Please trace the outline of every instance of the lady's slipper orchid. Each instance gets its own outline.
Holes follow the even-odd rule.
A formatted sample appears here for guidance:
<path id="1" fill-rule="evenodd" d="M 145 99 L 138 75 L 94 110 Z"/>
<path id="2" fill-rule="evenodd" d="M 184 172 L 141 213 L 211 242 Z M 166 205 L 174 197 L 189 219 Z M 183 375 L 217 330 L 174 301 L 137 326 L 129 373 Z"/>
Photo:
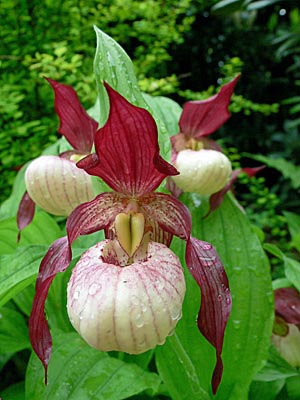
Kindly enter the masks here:
<path id="1" fill-rule="evenodd" d="M 77 95 L 74 89 L 70 86 L 61 84 L 51 79 L 47 79 L 55 93 L 55 108 L 60 120 L 60 125 L 58 130 L 67 140 L 72 145 L 73 149 L 57 156 L 45 155 L 39 157 L 31 162 L 25 173 L 25 179 L 26 191 L 21 201 L 18 212 L 17 219 L 19 231 L 25 228 L 31 221 L 34 215 L 35 208 L 35 204 L 51 214 L 62 216 L 68 216 L 76 206 L 83 202 L 91 200 L 95 195 L 90 177 L 85 171 L 81 170 L 76 167 L 76 162 L 80 159 L 91 153 L 95 133 L 98 127 L 98 123 L 92 118 L 87 113 L 80 103 Z"/>
<path id="2" fill-rule="evenodd" d="M 157 128 L 153 117 L 144 109 L 134 106 L 105 83 L 110 102 L 109 120 L 95 134 L 95 153 L 88 156 L 78 162 L 77 166 L 92 175 L 100 177 L 111 187 L 112 191 L 99 194 L 95 199 L 80 205 L 71 213 L 66 224 L 67 236 L 56 240 L 52 245 L 42 261 L 36 284 L 36 291 L 29 323 L 31 343 L 46 371 L 51 353 L 52 340 L 44 313 L 44 307 L 49 288 L 56 274 L 65 270 L 72 259 L 71 245 L 81 235 L 89 234 L 104 229 L 106 239 L 86 251 L 73 270 L 68 287 L 68 314 L 76 330 L 93 346 L 102 350 L 119 350 L 131 353 L 139 353 L 164 342 L 167 335 L 171 334 L 181 316 L 181 309 L 185 288 L 181 266 L 176 255 L 168 248 L 174 235 L 186 241 L 186 264 L 201 290 L 201 306 L 198 317 L 198 327 L 207 340 L 215 347 L 217 360 L 212 379 L 212 387 L 215 394 L 221 379 L 223 367 L 221 356 L 225 328 L 231 309 L 231 299 L 227 278 L 221 262 L 212 245 L 191 237 L 191 218 L 188 209 L 173 196 L 155 191 L 165 177 L 177 175 L 177 170 L 159 155 Z"/>
<path id="3" fill-rule="evenodd" d="M 275 299 L 275 319 L 272 340 L 273 344 L 284 359 L 295 368 L 300 367 L 300 294 L 295 288 L 281 288 L 274 291 Z"/>
<path id="4" fill-rule="evenodd" d="M 239 74 L 234 80 L 222 86 L 221 90 L 215 95 L 205 100 L 195 101 L 190 101 L 185 104 L 179 122 L 180 133 L 171 138 L 173 152 L 172 157 L 172 162 L 178 170 L 180 174 L 172 178 L 180 190 L 188 192 L 194 192 L 203 195 L 211 195 L 223 189 L 230 180 L 232 172 L 231 164 L 228 158 L 222 153 L 220 148 L 217 143 L 207 137 L 225 123 L 230 116 L 228 110 L 228 106 L 235 86 L 239 78 Z"/>

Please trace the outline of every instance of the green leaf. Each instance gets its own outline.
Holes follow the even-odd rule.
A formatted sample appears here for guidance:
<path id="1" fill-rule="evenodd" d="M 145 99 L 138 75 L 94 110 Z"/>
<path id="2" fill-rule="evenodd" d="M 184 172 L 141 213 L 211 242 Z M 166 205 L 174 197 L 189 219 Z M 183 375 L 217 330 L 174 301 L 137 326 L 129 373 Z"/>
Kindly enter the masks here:
<path id="1" fill-rule="evenodd" d="M 300 381 L 299 376 L 297 377 L 292 377 L 288 378 L 286 383 L 287 385 L 288 400 L 299 400 L 300 396 Z"/>
<path id="2" fill-rule="evenodd" d="M 268 361 L 264 367 L 258 373 L 255 378 L 256 381 L 265 381 L 269 382 L 287 378 L 290 377 L 296 376 L 300 377 L 300 373 L 281 357 L 274 346 L 270 346 L 269 353 L 269 357 Z"/>
<path id="3" fill-rule="evenodd" d="M 102 82 L 105 81 L 129 101 L 134 104 L 141 107 L 148 108 L 148 106 L 143 97 L 142 93 L 139 89 L 133 65 L 131 60 L 123 48 L 112 38 L 95 26 L 97 45 L 94 62 L 94 71 L 99 92 L 99 101 L 100 115 L 99 122 L 101 127 L 104 124 L 108 116 L 108 99 Z"/>
<path id="4" fill-rule="evenodd" d="M 3 391 L 1 393 L 1 398 L 5 399 L 18 400 L 25 400 L 25 395 L 24 390 L 25 392 L 24 383 L 25 382 L 19 382 L 17 383 L 12 385 L 7 388 Z"/>
<path id="5" fill-rule="evenodd" d="M 150 105 L 155 115 L 159 117 L 164 123 L 168 130 L 169 136 L 173 136 L 179 133 L 179 127 L 178 123 L 182 112 L 182 108 L 173 100 L 169 98 L 162 96 L 152 96 L 148 94 L 144 93 L 144 97 L 149 105 Z"/>
<path id="6" fill-rule="evenodd" d="M 160 384 L 160 379 L 156 374 L 147 372 L 134 364 L 128 364 L 118 359 L 111 357 L 106 353 L 98 351 L 90 347 L 75 333 L 69 333 L 67 334 L 53 334 L 54 341 L 53 352 L 49 365 L 48 385 L 44 386 L 44 374 L 42 366 L 40 362 L 34 354 L 30 359 L 26 375 L 25 391 L 27 400 L 53 399 L 76 400 L 89 400 L 93 399 L 102 400 L 118 400 L 125 399 L 149 389 L 154 395 Z"/>
<path id="7" fill-rule="evenodd" d="M 269 253 L 276 257 L 280 260 L 283 260 L 284 256 L 283 252 L 277 246 L 273 244 L 268 243 L 264 243 L 266 244 L 263 244 L 263 248 Z"/>
<path id="8" fill-rule="evenodd" d="M 96 112 L 95 108 L 89 111 L 95 116 L 97 114 L 100 127 L 104 124 L 108 116 L 108 98 L 102 82 L 105 81 L 116 90 L 130 102 L 135 105 L 146 109 L 152 114 L 158 127 L 159 139 L 159 143 L 162 157 L 167 160 L 170 159 L 170 152 L 171 146 L 167 129 L 165 125 L 158 114 L 154 112 L 145 100 L 143 95 L 138 86 L 133 64 L 131 60 L 123 48 L 113 39 L 95 26 L 97 41 L 97 45 L 94 62 L 94 70 L 98 91 L 99 98 L 97 102 L 100 112 Z"/>
<path id="9" fill-rule="evenodd" d="M 39 267 L 42 258 L 45 254 L 49 246 L 37 245 L 31 245 L 29 246 L 17 248 L 16 253 L 0 256 L 0 279 L 1 283 L 0 288 L 0 306 L 3 305 L 35 280 Z"/>
<path id="10" fill-rule="evenodd" d="M 22 232 L 19 244 L 17 242 L 18 231 L 16 219 L 15 217 L 4 219 L 0 221 L 0 241 L 1 245 L 0 250 L 0 254 L 8 254 L 13 252 L 18 246 L 25 246 L 31 244 L 50 244 L 59 237 L 61 236 L 61 229 L 52 217 L 46 213 L 41 211 L 36 213 L 32 222 Z"/>
<path id="11" fill-rule="evenodd" d="M 14 303 L 15 303 L 22 312 L 28 317 L 29 317 L 31 311 L 33 299 L 35 291 L 35 285 L 36 284 L 32 283 L 31 284 L 16 294 L 13 298 Z"/>
<path id="12" fill-rule="evenodd" d="M 279 278 L 274 280 L 273 280 L 272 284 L 273 290 L 275 290 L 281 288 L 287 288 L 292 286 L 291 282 L 288 279 L 284 278 Z"/>
<path id="13" fill-rule="evenodd" d="M 212 12 L 218 15 L 228 15 L 236 12 L 245 9 L 245 3 L 247 3 L 247 1 L 243 0 L 221 0 L 216 2 L 216 3 L 211 9 Z"/>
<path id="14" fill-rule="evenodd" d="M 253 381 L 250 387 L 249 396 L 249 400 L 256 400 L 260 399 L 267 400 L 275 400 L 277 395 L 278 395 L 284 386 L 286 381 L 284 380 L 286 379 L 277 379 L 279 380 L 269 382 L 263 381 Z"/>
<path id="15" fill-rule="evenodd" d="M 28 164 L 26 164 L 18 173 L 14 181 L 12 192 L 10 196 L 6 201 L 1 204 L 0 209 L 0 220 L 15 216 L 17 213 L 18 207 L 22 197 L 25 192 L 26 188 L 25 187 L 24 175 Z"/>
<path id="16" fill-rule="evenodd" d="M 175 333 L 174 336 L 169 337 L 165 345 L 156 347 L 156 362 L 157 368 L 164 381 L 173 400 L 183 400 L 196 399 L 207 400 L 211 398 L 202 387 L 200 382 L 201 380 L 197 373 L 196 367 L 190 357 L 179 337 Z"/>
<path id="17" fill-rule="evenodd" d="M 0 310 L 0 353 L 15 353 L 30 347 L 28 335 L 28 331 L 26 323 L 24 317 L 18 312 L 13 309 L 9 308 L 2 307 Z"/>
<path id="18" fill-rule="evenodd" d="M 245 215 L 231 197 L 227 196 L 221 206 L 206 219 L 201 219 L 206 212 L 206 206 L 201 204 L 201 200 L 198 196 L 185 194 L 181 198 L 188 206 L 192 215 L 194 236 L 211 243 L 215 246 L 225 267 L 228 277 L 233 300 L 233 307 L 226 331 L 222 356 L 224 364 L 224 371 L 222 380 L 215 399 L 242 400 L 247 398 L 250 383 L 267 358 L 267 353 L 273 325 L 273 296 L 269 264 L 259 240 L 253 231 L 250 224 Z M 204 390 L 211 395 L 210 383 L 215 361 L 215 356 L 213 348 L 199 333 L 195 322 L 199 306 L 199 289 L 189 274 L 186 274 L 187 292 L 183 307 L 183 319 L 179 322 L 176 332 L 179 340 L 195 369 L 201 385 Z M 180 360 L 176 361 L 168 340 L 166 344 L 169 348 L 164 353 L 165 363 L 171 365 L 174 370 L 180 369 Z M 179 380 L 179 374 L 175 374 L 174 378 L 171 374 L 165 382 L 169 390 L 174 386 L 183 392 L 187 382 Z M 173 246 L 174 252 L 180 255 L 183 263 L 184 248 L 176 241 Z"/>
<path id="19" fill-rule="evenodd" d="M 300 216 L 294 213 L 285 211 L 283 213 L 287 221 L 289 232 L 292 238 L 291 245 L 297 249 L 299 252 L 300 250 Z"/>
<path id="20" fill-rule="evenodd" d="M 255 155 L 247 153 L 243 153 L 244 156 L 248 157 L 261 162 L 268 166 L 268 167 L 273 168 L 277 170 L 287 179 L 291 179 L 291 184 L 294 189 L 298 189 L 300 186 L 300 166 L 296 166 L 292 163 L 282 158 L 272 158 L 261 155 Z"/>
<path id="21" fill-rule="evenodd" d="M 288 280 L 300 291 L 300 263 L 297 261 L 289 257 L 285 256 L 284 256 L 283 260 L 284 262 L 285 274 Z"/>
<path id="22" fill-rule="evenodd" d="M 73 331 L 73 329 L 68 316 L 66 307 L 67 301 L 67 285 L 69 281 L 72 271 L 72 264 L 68 269 L 62 273 L 58 273 L 54 279 L 50 287 L 46 303 L 46 311 L 48 318 L 48 322 L 49 326 L 53 329 L 58 329 L 66 332 Z M 73 266 L 78 260 L 77 256 L 72 262 Z"/>

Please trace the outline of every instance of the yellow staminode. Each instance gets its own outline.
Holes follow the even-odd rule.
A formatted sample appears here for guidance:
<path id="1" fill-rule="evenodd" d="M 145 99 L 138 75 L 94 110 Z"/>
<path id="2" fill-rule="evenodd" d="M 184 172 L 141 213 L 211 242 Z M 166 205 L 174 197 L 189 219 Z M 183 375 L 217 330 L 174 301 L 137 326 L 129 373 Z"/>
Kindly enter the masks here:
<path id="1" fill-rule="evenodd" d="M 127 214 L 125 213 L 121 213 L 116 216 L 115 223 L 115 227 L 117 238 L 120 244 L 129 256 L 133 255 L 140 245 L 144 235 L 144 231 L 145 219 L 143 213 L 131 213 Z"/>

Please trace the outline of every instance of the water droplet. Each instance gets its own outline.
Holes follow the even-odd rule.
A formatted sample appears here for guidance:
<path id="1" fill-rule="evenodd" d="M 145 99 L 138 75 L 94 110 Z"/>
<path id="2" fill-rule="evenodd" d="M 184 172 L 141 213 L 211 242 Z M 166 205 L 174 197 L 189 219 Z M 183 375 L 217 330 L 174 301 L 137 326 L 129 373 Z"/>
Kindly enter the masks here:
<path id="1" fill-rule="evenodd" d="M 157 285 L 155 286 L 157 286 L 157 290 L 160 291 L 163 289 L 164 289 L 165 284 L 164 283 L 163 281 L 157 281 Z"/>
<path id="2" fill-rule="evenodd" d="M 242 272 L 242 271 L 241 267 L 237 266 L 233 267 L 234 272 L 238 275 Z"/>
<path id="3" fill-rule="evenodd" d="M 80 296 L 80 292 L 78 290 L 74 292 L 73 298 L 74 300 L 78 300 L 79 296 Z"/>
<path id="4" fill-rule="evenodd" d="M 147 310 L 147 306 L 143 303 L 141 303 L 141 310 L 144 314 Z"/>
<path id="5" fill-rule="evenodd" d="M 166 339 L 165 337 L 164 339 L 163 339 L 159 341 L 158 340 L 158 345 L 163 345 L 165 343 Z"/>
<path id="6" fill-rule="evenodd" d="M 88 292 L 90 295 L 94 295 L 96 292 L 100 290 L 101 286 L 99 284 L 95 283 L 93 283 L 90 287 Z"/>
<path id="7" fill-rule="evenodd" d="M 84 319 L 83 318 L 82 312 L 80 312 L 79 317 L 80 320 Z"/>
<path id="8" fill-rule="evenodd" d="M 178 306 L 174 305 L 173 307 L 172 305 L 171 312 L 171 316 L 172 320 L 179 320 L 181 317 L 181 310 Z"/>
<path id="9" fill-rule="evenodd" d="M 233 320 L 233 325 L 236 330 L 240 329 L 241 322 L 239 321 L 241 320 Z"/>
<path id="10" fill-rule="evenodd" d="M 228 297 L 226 297 L 226 303 L 227 305 L 231 304 L 231 299 Z"/>
<path id="11" fill-rule="evenodd" d="M 138 345 L 139 348 L 143 348 L 145 345 L 145 341 L 143 340 L 139 342 Z"/>
<path id="12" fill-rule="evenodd" d="M 135 318 L 135 323 L 137 328 L 140 328 L 144 326 L 144 320 L 141 314 L 137 314 Z"/>
<path id="13" fill-rule="evenodd" d="M 218 298 L 217 296 L 218 301 L 222 301 L 223 298 L 221 294 L 218 294 Z"/>

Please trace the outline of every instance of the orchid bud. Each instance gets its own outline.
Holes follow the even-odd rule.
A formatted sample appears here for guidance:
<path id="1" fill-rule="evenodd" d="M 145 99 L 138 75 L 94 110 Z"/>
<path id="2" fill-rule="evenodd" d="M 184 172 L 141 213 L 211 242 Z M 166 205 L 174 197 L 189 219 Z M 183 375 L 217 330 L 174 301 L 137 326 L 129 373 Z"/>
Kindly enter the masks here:
<path id="1" fill-rule="evenodd" d="M 210 195 L 219 191 L 227 184 L 231 176 L 232 170 L 230 160 L 221 152 L 214 150 L 208 150 L 204 149 L 197 151 L 187 149 L 179 152 L 176 159 L 175 166 L 180 173 L 179 175 L 172 177 L 178 187 L 185 192 L 192 192 L 204 195 Z"/>
<path id="2" fill-rule="evenodd" d="M 90 200 L 94 198 L 94 193 L 91 178 L 84 170 L 77 168 L 75 162 L 56 156 L 47 155 L 39 157 L 31 162 L 25 173 L 25 182 L 27 191 L 32 200 L 40 207 L 46 211 L 54 215 L 64 216 L 68 216 L 77 205 Z"/>
<path id="3" fill-rule="evenodd" d="M 106 256 L 113 241 L 106 240 L 97 244 L 84 253 L 73 270 L 68 286 L 67 295 L 67 310 L 71 323 L 78 332 L 91 346 L 103 351 L 121 351 L 133 354 L 138 354 L 153 348 L 158 344 L 163 344 L 167 336 L 172 334 L 178 321 L 181 317 L 182 305 L 186 287 L 182 267 L 178 258 L 169 248 L 162 244 L 154 242 L 149 243 L 147 256 L 144 261 L 135 260 L 129 265 L 121 267 L 111 254 L 108 258 Z"/>

